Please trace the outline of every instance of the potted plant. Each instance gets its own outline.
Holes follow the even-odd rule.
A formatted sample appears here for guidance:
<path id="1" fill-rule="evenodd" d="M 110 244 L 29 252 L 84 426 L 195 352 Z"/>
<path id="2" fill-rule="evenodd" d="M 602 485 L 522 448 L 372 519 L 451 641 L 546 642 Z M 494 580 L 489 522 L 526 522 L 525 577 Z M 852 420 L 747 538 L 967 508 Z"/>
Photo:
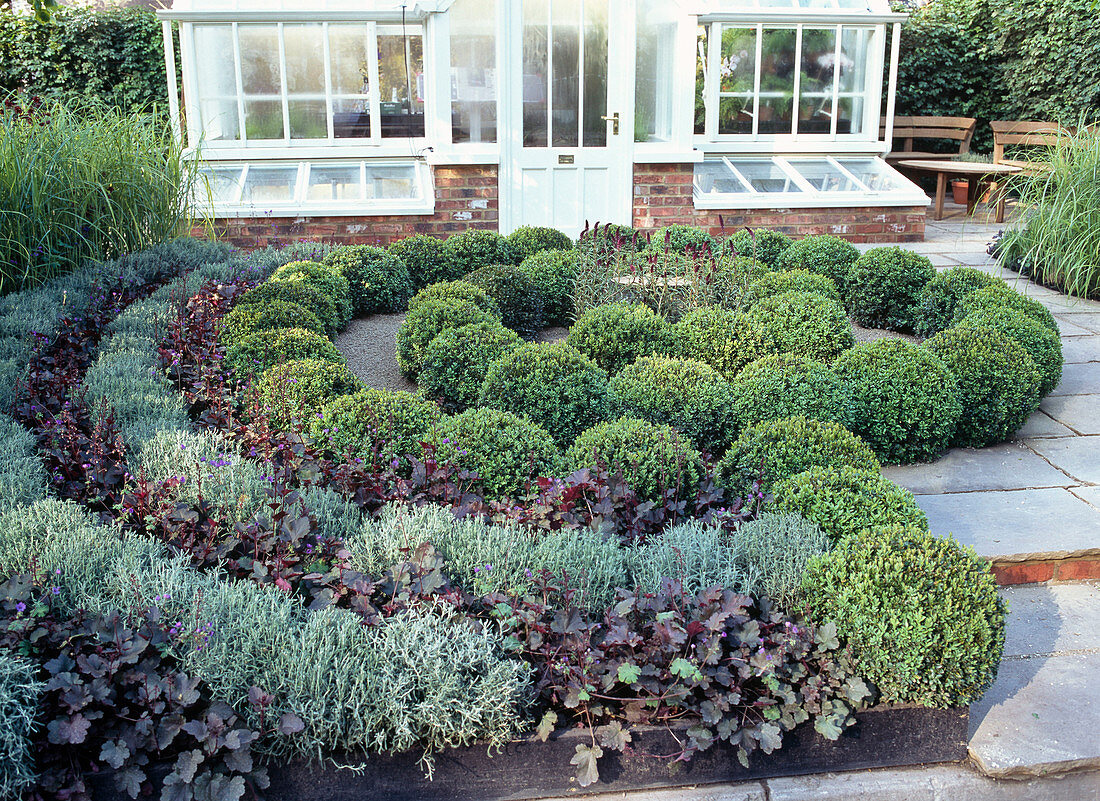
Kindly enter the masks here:
<path id="1" fill-rule="evenodd" d="M 956 179 L 951 181 L 953 199 L 956 204 L 965 205 L 968 203 L 969 182 L 967 179 Z M 992 155 L 973 153 L 964 153 L 959 156 L 957 160 L 962 162 L 981 163 L 992 163 Z M 984 202 L 988 195 L 989 186 L 987 184 L 986 191 L 980 199 Z"/>

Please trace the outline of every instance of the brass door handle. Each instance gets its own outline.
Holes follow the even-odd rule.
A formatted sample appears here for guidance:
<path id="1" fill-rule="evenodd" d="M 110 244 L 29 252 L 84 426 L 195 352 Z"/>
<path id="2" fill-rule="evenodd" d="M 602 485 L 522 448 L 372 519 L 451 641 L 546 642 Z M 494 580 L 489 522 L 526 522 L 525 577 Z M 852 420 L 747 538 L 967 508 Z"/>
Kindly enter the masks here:
<path id="1" fill-rule="evenodd" d="M 603 115 L 602 120 L 613 122 L 612 129 L 612 135 L 619 135 L 620 118 L 618 111 L 611 116 Z"/>

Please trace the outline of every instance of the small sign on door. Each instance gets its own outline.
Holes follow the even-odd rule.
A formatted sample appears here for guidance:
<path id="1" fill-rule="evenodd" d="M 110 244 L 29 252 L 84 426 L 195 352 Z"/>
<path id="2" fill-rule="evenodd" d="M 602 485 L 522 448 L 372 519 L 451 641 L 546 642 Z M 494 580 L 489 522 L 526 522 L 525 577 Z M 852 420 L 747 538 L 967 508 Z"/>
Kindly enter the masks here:
<path id="1" fill-rule="evenodd" d="M 562 154 L 558 156 L 559 164 L 574 164 L 574 155 L 570 154 Z"/>

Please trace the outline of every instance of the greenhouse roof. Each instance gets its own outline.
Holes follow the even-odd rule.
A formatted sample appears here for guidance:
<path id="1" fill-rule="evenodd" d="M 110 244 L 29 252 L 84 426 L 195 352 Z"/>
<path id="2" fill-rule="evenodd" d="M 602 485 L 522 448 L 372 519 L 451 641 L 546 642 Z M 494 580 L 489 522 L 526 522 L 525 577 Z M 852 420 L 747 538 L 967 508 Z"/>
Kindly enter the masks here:
<path id="1" fill-rule="evenodd" d="M 159 16 L 167 18 L 184 18 L 195 15 L 240 16 L 252 14 L 314 14 L 320 17 L 329 14 L 336 14 L 360 17 L 400 17 L 403 9 L 406 16 L 411 18 L 422 17 L 429 13 L 443 11 L 451 6 L 454 0 L 174 0 L 170 10 L 158 12 Z"/>

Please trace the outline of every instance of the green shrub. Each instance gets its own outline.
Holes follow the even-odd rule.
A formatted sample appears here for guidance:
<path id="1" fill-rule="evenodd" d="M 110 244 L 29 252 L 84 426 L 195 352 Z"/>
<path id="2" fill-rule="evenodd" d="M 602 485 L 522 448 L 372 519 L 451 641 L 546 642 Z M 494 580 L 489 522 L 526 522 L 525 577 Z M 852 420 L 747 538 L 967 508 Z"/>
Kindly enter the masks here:
<path id="1" fill-rule="evenodd" d="M 262 307 L 245 307 L 232 309 L 222 320 L 218 341 L 226 348 L 230 348 L 245 337 L 263 331 L 293 328 L 304 329 L 321 336 L 326 335 L 326 328 L 315 314 L 299 304 L 276 301 Z"/>
<path id="2" fill-rule="evenodd" d="M 572 296 L 576 281 L 578 266 L 579 252 L 575 250 L 545 250 L 528 257 L 520 264 L 520 268 L 535 285 L 539 289 L 542 299 L 545 322 L 549 325 L 566 325 L 573 313 L 574 309 Z"/>
<path id="3" fill-rule="evenodd" d="M 466 271 L 464 265 L 456 262 L 443 240 L 422 234 L 419 234 L 396 241 L 388 246 L 388 252 L 398 258 L 405 264 L 415 287 L 419 288 L 436 283 L 458 280 Z"/>
<path id="4" fill-rule="evenodd" d="M 429 542 L 445 560 L 444 573 L 462 588 L 478 596 L 500 591 L 520 596 L 533 589 L 533 578 L 544 570 L 568 577 L 570 587 L 578 590 L 577 602 L 583 608 L 601 612 L 614 602 L 616 589 L 627 585 L 625 555 L 616 540 L 591 529 L 561 530 L 556 532 L 536 531 L 514 525 L 489 525 L 474 517 L 456 518 L 450 509 L 436 505 L 418 507 L 394 504 L 383 508 L 379 515 L 366 519 L 358 533 L 345 542 L 351 566 L 370 575 L 380 576 L 393 565 L 403 561 L 421 545 Z"/>
<path id="5" fill-rule="evenodd" d="M 37 679 L 38 665 L 12 652 L 0 651 L 0 798 L 17 799 L 23 797 L 23 792 L 36 784 L 32 746 L 32 738 L 39 728 L 38 711 L 39 695 L 46 686 Z"/>
<path id="6" fill-rule="evenodd" d="M 631 547 L 626 556 L 634 582 L 643 592 L 658 592 L 664 579 L 679 581 L 686 595 L 692 595 L 714 586 L 729 588 L 742 593 L 767 596 L 790 608 L 800 599 L 804 571 L 809 560 L 827 551 L 828 540 L 818 527 L 795 515 L 764 512 L 755 520 L 741 524 L 732 532 L 727 532 L 722 526 L 694 520 L 671 527 L 658 537 L 651 537 L 642 544 Z"/>
<path id="7" fill-rule="evenodd" d="M 349 453 L 376 468 L 383 468 L 395 460 L 401 460 L 399 466 L 407 465 L 407 456 L 423 460 L 421 442 L 433 440 L 440 417 L 439 409 L 435 404 L 410 392 L 369 389 L 363 390 L 331 399 L 311 421 L 311 434 L 314 441 L 338 457 Z"/>
<path id="8" fill-rule="evenodd" d="M 804 269 L 823 275 L 831 279 L 837 288 L 843 289 L 846 285 L 850 268 L 859 256 L 859 250 L 851 243 L 839 237 L 828 235 L 816 235 L 797 240 L 784 252 L 777 265 L 781 269 L 791 270 Z"/>
<path id="9" fill-rule="evenodd" d="M 832 368 L 820 362 L 791 354 L 767 355 L 746 365 L 731 382 L 734 395 L 734 415 L 738 430 L 747 426 L 770 420 L 801 415 L 823 421 L 847 424 L 850 417 L 848 392 Z"/>
<path id="10" fill-rule="evenodd" d="M 746 428 L 730 446 L 718 466 L 720 482 L 741 494 L 750 490 L 756 479 L 761 480 L 761 489 L 765 492 L 779 482 L 814 467 L 849 467 L 865 470 L 878 470 L 880 465 L 872 450 L 860 439 L 838 424 L 797 416 L 760 423 Z"/>
<path id="11" fill-rule="evenodd" d="M 792 240 L 787 235 L 780 232 L 764 229 L 757 229 L 753 232 L 743 228 L 726 241 L 726 249 L 739 256 L 753 258 L 771 268 L 778 266 L 784 254 L 792 244 Z"/>
<path id="12" fill-rule="evenodd" d="M 973 291 L 962 298 L 957 303 L 953 322 L 958 322 L 975 311 L 997 310 L 1007 308 L 1018 311 L 1040 323 L 1057 335 L 1060 333 L 1053 314 L 1037 300 L 1020 294 L 1004 283 L 999 283 Z"/>
<path id="13" fill-rule="evenodd" d="M 935 277 L 935 271 L 930 261 L 924 256 L 894 246 L 874 248 L 863 253 L 851 266 L 846 287 L 846 299 L 849 312 L 854 320 L 865 327 L 895 330 L 912 330 L 922 289 Z"/>
<path id="14" fill-rule="evenodd" d="M 965 317 L 954 326 L 959 329 L 988 329 L 997 331 L 1014 340 L 1024 348 L 1032 358 L 1041 375 L 1040 395 L 1044 396 L 1056 387 L 1060 381 L 1063 367 L 1061 337 L 1015 308 L 976 310 Z"/>
<path id="15" fill-rule="evenodd" d="M 554 475 L 560 456 L 549 433 L 526 417 L 491 408 L 474 408 L 455 416 L 442 418 L 440 427 L 441 441 L 438 457 L 440 461 L 448 461 L 477 474 L 479 485 L 488 498 L 517 497 L 525 494 L 529 484 L 540 476 Z"/>
<path id="16" fill-rule="evenodd" d="M 227 351 L 224 363 L 241 380 L 251 380 L 269 368 L 291 360 L 314 359 L 341 364 L 346 363 L 345 358 L 330 340 L 314 332 L 301 328 L 281 328 L 256 332 L 236 341 Z"/>
<path id="17" fill-rule="evenodd" d="M 951 444 L 961 447 L 981 447 L 1005 440 L 1021 427 L 1039 406 L 1041 373 L 1025 348 L 1007 335 L 989 328 L 968 329 L 954 328 L 942 332 L 926 342 L 925 346 L 940 359 L 956 379 L 962 411 Z"/>
<path id="18" fill-rule="evenodd" d="M 514 263 L 518 264 L 536 254 L 547 251 L 563 251 L 572 249 L 573 243 L 569 236 L 558 230 L 547 227 L 522 226 L 505 237 L 507 245 L 513 255 Z"/>
<path id="19" fill-rule="evenodd" d="M 587 225 L 578 238 L 574 248 L 586 254 L 586 258 L 590 256 L 597 256 L 623 252 L 631 252 L 642 249 L 645 243 L 639 231 L 629 226 L 597 222 L 593 228 L 589 229 Z"/>
<path id="20" fill-rule="evenodd" d="M 673 332 L 668 323 L 649 308 L 641 304 L 619 302 L 595 307 L 582 314 L 568 331 L 567 343 L 586 354 L 611 376 L 615 374 L 639 357 L 668 352 L 673 348 Z"/>
<path id="21" fill-rule="evenodd" d="M 775 486 L 776 509 L 793 512 L 817 524 L 835 543 L 869 528 L 899 524 L 928 530 L 927 519 L 911 493 L 882 476 L 877 470 L 863 470 L 848 466 L 830 468 L 818 466 L 786 479 Z"/>
<path id="22" fill-rule="evenodd" d="M 680 497 L 691 497 L 698 486 L 704 471 L 701 454 L 670 427 L 632 418 L 625 417 L 597 425 L 581 433 L 574 442 L 566 457 L 564 471 L 569 472 L 596 465 L 605 465 L 613 472 L 621 472 L 628 483 L 643 499 L 658 500 L 666 490 L 679 490 Z"/>
<path id="23" fill-rule="evenodd" d="M 951 326 L 959 300 L 971 292 L 984 287 L 1004 283 L 999 279 L 972 267 L 954 267 L 937 273 L 920 291 L 917 306 L 914 312 L 913 329 L 918 336 L 929 337 Z"/>
<path id="24" fill-rule="evenodd" d="M 750 304 L 764 298 L 788 292 L 806 292 L 820 295 L 841 304 L 841 297 L 836 285 L 831 278 L 803 269 L 792 269 L 790 270 L 770 271 L 751 283 L 747 289 L 747 294 Z"/>
<path id="25" fill-rule="evenodd" d="M 717 249 L 715 240 L 710 234 L 700 228 L 683 225 L 673 225 L 655 231 L 650 238 L 648 249 L 660 251 L 669 250 L 681 253 L 700 254 L 704 252 L 712 252 Z"/>
<path id="26" fill-rule="evenodd" d="M 936 538 L 917 526 L 892 525 L 873 528 L 840 542 L 835 550 L 813 561 L 807 572 L 804 589 L 817 619 L 835 622 L 838 635 L 851 647 L 862 674 L 878 688 L 883 703 L 908 703 L 941 708 L 963 706 L 978 700 L 996 677 L 1004 644 L 1007 607 L 999 592 L 988 561 L 952 539 Z"/>
<path id="27" fill-rule="evenodd" d="M 408 309 L 411 314 L 418 306 L 431 301 L 441 300 L 454 301 L 463 301 L 471 303 L 495 318 L 500 319 L 501 313 L 499 304 L 492 298 L 482 288 L 464 280 L 454 280 L 429 285 L 419 290 L 409 303 Z"/>
<path id="28" fill-rule="evenodd" d="M 720 254 L 708 271 L 708 266 L 704 261 L 701 285 L 696 287 L 709 295 L 708 301 L 723 308 L 734 310 L 747 308 L 753 301 L 749 288 L 753 282 L 761 278 L 770 271 L 766 266 L 750 257 L 732 257 L 727 254 Z"/>
<path id="29" fill-rule="evenodd" d="M 621 371 L 610 383 L 611 415 L 639 418 L 653 423 L 670 425 L 694 443 L 699 449 L 715 453 L 722 451 L 730 441 L 733 423 L 733 394 L 729 383 L 711 367 L 699 361 L 653 356 L 641 358 Z"/>
<path id="30" fill-rule="evenodd" d="M 841 355 L 833 367 L 844 383 L 851 399 L 850 428 L 868 443 L 884 463 L 893 464 L 934 460 L 945 450 L 952 438 L 962 410 L 955 378 L 940 359 L 924 348 L 897 339 L 884 339 L 860 344 Z"/>
<path id="31" fill-rule="evenodd" d="M 314 287 L 303 282 L 289 281 L 271 281 L 259 285 L 244 293 L 234 307 L 236 309 L 253 309 L 259 311 L 274 303 L 289 303 L 296 304 L 312 312 L 324 325 L 326 336 L 334 337 L 340 328 L 340 315 L 332 298 L 323 294 Z"/>
<path id="32" fill-rule="evenodd" d="M 481 388 L 491 364 L 520 347 L 522 341 L 517 334 L 494 320 L 445 330 L 433 339 L 428 345 L 417 380 L 419 391 L 425 397 L 438 402 L 449 412 L 459 412 L 477 404 Z"/>
<path id="33" fill-rule="evenodd" d="M 444 250 L 453 264 L 457 275 L 464 276 L 483 267 L 499 264 L 512 264 L 517 261 L 515 252 L 505 238 L 495 232 L 470 228 L 461 233 L 449 236 L 444 243 Z"/>
<path id="34" fill-rule="evenodd" d="M 764 327 L 744 314 L 732 310 L 714 306 L 703 306 L 684 315 L 673 327 L 676 351 L 680 356 L 705 363 L 724 376 L 731 379 L 747 364 L 767 354 L 774 353 L 776 348 Z"/>
<path id="35" fill-rule="evenodd" d="M 481 405 L 529 417 L 533 422 L 546 429 L 561 447 L 571 444 L 581 431 L 608 418 L 608 375 L 581 352 L 564 343 L 525 345 L 504 356 L 490 366 L 480 392 L 479 401 Z"/>
<path id="36" fill-rule="evenodd" d="M 481 289 L 499 305 L 503 324 L 526 339 L 531 339 L 542 326 L 542 293 L 525 272 L 514 266 L 506 265 L 489 265 L 467 274 L 463 280 Z"/>
<path id="37" fill-rule="evenodd" d="M 760 330 L 764 341 L 773 342 L 780 353 L 789 353 L 823 361 L 830 361 L 854 344 L 854 339 L 848 318 L 840 304 L 826 297 L 808 292 L 787 292 L 766 298 L 755 304 L 748 313 L 748 317 Z"/>
<path id="38" fill-rule="evenodd" d="M 392 313 L 406 310 L 409 300 L 414 292 L 414 285 L 408 269 L 404 262 L 394 254 L 378 247 L 358 245 L 339 247 L 325 257 L 323 263 L 331 267 L 348 281 L 354 314 L 360 316 L 378 313 Z"/>
<path id="39" fill-rule="evenodd" d="M 350 286 L 347 279 L 335 269 L 317 262 L 303 261 L 295 261 L 286 264 L 276 269 L 269 280 L 273 282 L 301 282 L 315 289 L 332 300 L 336 308 L 336 327 L 339 331 L 349 322 L 353 314 L 353 306 Z"/>
<path id="40" fill-rule="evenodd" d="M 354 393 L 362 387 L 362 383 L 345 365 L 317 359 L 301 359 L 274 366 L 261 374 L 256 384 L 259 400 L 268 412 L 272 424 L 280 427 L 289 425 L 293 419 L 308 426 L 312 417 L 329 402 L 339 396 Z"/>
<path id="41" fill-rule="evenodd" d="M 410 310 L 396 334 L 396 356 L 399 366 L 406 375 L 415 377 L 421 369 L 427 348 L 433 339 L 444 331 L 472 324 L 498 322 L 496 317 L 467 301 L 439 299 L 420 303 Z"/>

